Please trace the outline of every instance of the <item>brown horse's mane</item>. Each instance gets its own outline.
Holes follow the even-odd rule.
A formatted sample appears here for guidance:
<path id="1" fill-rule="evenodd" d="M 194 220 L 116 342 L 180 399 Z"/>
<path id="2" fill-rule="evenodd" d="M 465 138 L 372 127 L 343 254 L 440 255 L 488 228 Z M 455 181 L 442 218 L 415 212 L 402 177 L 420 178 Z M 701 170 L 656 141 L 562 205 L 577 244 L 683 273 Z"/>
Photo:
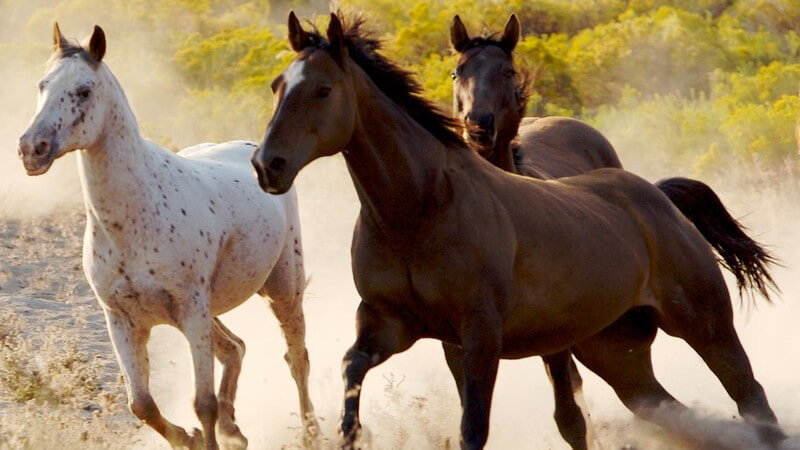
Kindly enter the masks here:
<path id="1" fill-rule="evenodd" d="M 379 53 L 382 46 L 381 41 L 373 37 L 370 32 L 362 29 L 364 21 L 359 15 L 349 16 L 337 13 L 342 23 L 345 44 L 350 58 L 360 67 L 382 92 L 413 118 L 419 124 L 445 145 L 457 147 L 467 147 L 459 131 L 460 127 L 459 121 L 445 113 L 432 102 L 422 96 L 423 89 L 412 73 L 401 68 L 395 63 Z M 329 43 L 315 27 L 310 32 L 314 49 L 325 49 L 329 47 Z"/>

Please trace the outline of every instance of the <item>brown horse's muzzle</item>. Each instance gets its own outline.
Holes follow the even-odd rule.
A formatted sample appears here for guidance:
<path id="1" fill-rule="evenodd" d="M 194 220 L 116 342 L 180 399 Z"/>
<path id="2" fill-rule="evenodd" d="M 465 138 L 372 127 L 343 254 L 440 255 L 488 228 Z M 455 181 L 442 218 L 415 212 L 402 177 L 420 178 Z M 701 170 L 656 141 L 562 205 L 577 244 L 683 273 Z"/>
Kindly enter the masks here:
<path id="1" fill-rule="evenodd" d="M 251 161 L 256 173 L 260 187 L 266 192 L 272 194 L 283 194 L 291 188 L 293 180 L 286 176 L 287 161 L 281 157 L 271 157 L 265 164 L 263 147 L 259 147 L 256 151 Z"/>
<path id="2" fill-rule="evenodd" d="M 19 138 L 18 147 L 18 155 L 22 160 L 25 170 L 29 176 L 34 176 L 43 174 L 47 172 L 51 166 L 58 152 L 58 147 L 52 138 L 40 135 L 31 136 L 27 133 Z"/>
<path id="3" fill-rule="evenodd" d="M 495 145 L 496 135 L 496 130 L 494 122 L 494 115 L 490 113 L 486 114 L 481 114 L 469 113 L 465 118 L 465 136 L 470 146 L 480 153 L 490 153 Z"/>

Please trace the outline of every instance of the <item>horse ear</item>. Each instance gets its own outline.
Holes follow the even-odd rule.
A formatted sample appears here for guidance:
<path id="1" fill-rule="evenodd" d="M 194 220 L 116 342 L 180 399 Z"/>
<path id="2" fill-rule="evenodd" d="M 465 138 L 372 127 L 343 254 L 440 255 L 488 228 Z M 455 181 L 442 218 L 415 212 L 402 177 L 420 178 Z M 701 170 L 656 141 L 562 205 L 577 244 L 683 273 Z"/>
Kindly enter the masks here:
<path id="1" fill-rule="evenodd" d="M 501 41 L 502 48 L 509 54 L 515 49 L 520 37 L 520 26 L 519 21 L 516 15 L 512 14 L 506 23 L 503 35 Z"/>
<path id="2" fill-rule="evenodd" d="M 54 50 L 57 50 L 67 45 L 67 39 L 63 35 L 60 30 L 59 25 L 55 21 L 53 31 L 53 40 Z"/>
<path id="3" fill-rule="evenodd" d="M 105 34 L 102 28 L 96 25 L 95 24 L 93 32 L 89 40 L 88 51 L 89 53 L 97 63 L 100 63 L 102 60 L 106 51 L 106 39 Z"/>
<path id="4" fill-rule="evenodd" d="M 343 62 L 343 57 L 346 53 L 346 48 L 343 27 L 339 18 L 335 13 L 331 13 L 329 25 L 327 31 L 327 37 L 330 44 L 330 52 L 338 62 Z"/>
<path id="5" fill-rule="evenodd" d="M 289 12 L 288 23 L 288 38 L 291 46 L 294 51 L 299 52 L 305 48 L 312 45 L 310 34 L 303 29 L 298 19 L 293 10 Z"/>
<path id="6" fill-rule="evenodd" d="M 459 15 L 455 15 L 451 23 L 450 30 L 450 37 L 452 45 L 457 52 L 463 52 L 470 40 L 467 30 L 460 18 Z"/>

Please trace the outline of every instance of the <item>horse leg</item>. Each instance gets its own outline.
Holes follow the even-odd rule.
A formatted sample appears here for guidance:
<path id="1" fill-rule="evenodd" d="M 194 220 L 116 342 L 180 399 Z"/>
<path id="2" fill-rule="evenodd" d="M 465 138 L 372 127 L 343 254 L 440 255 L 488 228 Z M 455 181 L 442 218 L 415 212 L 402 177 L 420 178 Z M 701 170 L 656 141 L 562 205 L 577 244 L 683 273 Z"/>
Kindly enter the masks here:
<path id="1" fill-rule="evenodd" d="M 657 333 L 658 327 L 648 311 L 639 309 L 630 311 L 604 330 L 572 348 L 573 352 L 584 365 L 602 378 L 611 386 L 624 405 L 640 418 L 659 424 L 659 416 L 655 414 L 660 407 L 667 407 L 676 412 L 684 411 L 688 409 L 671 396 L 656 379 L 652 367 L 650 347 Z"/>
<path id="2" fill-rule="evenodd" d="M 787 437 L 778 425 L 777 419 L 768 402 L 764 389 L 755 378 L 748 358 L 741 344 L 733 324 L 732 314 L 721 311 L 702 317 L 703 326 L 696 326 L 698 322 L 681 324 L 673 323 L 666 331 L 682 338 L 697 352 L 723 385 L 729 395 L 736 403 L 740 414 L 744 420 L 755 427 L 762 441 L 771 446 L 776 447 Z"/>
<path id="3" fill-rule="evenodd" d="M 358 308 L 356 317 L 357 337 L 355 343 L 346 353 L 343 359 L 342 368 L 345 387 L 344 396 L 344 407 L 342 416 L 341 429 L 342 449 L 355 449 L 361 428 L 359 417 L 360 397 L 363 380 L 370 369 L 385 361 L 394 354 L 408 349 L 416 339 L 408 334 L 406 327 L 398 320 L 381 314 L 366 303 L 362 301 Z"/>
<path id="4" fill-rule="evenodd" d="M 314 447 L 319 433 L 319 427 L 308 390 L 308 380 L 310 369 L 308 354 L 305 343 L 305 321 L 302 307 L 303 295 L 306 283 L 300 246 L 298 239 L 284 249 L 266 283 L 260 293 L 269 297 L 271 309 L 278 320 L 287 345 L 287 351 L 284 356 L 298 390 L 301 417 L 303 425 L 303 439 L 305 447 Z"/>
<path id="5" fill-rule="evenodd" d="M 442 341 L 442 345 L 444 352 L 446 361 L 456 384 L 460 400 L 463 407 L 463 398 L 464 372 L 464 353 L 460 346 Z"/>
<path id="6" fill-rule="evenodd" d="M 225 446 L 239 448 L 247 448 L 248 441 L 235 423 L 234 404 L 240 372 L 245 351 L 245 343 L 230 331 L 216 316 L 213 320 L 213 346 L 215 355 L 223 366 L 223 370 L 218 397 L 219 412 L 218 427 Z"/>
<path id="7" fill-rule="evenodd" d="M 489 427 L 489 420 L 493 390 L 496 379 L 502 345 L 502 325 L 499 319 L 485 314 L 473 314 L 465 318 L 462 328 L 462 347 L 464 355 L 464 383 L 462 388 L 463 410 L 461 426 L 461 443 L 462 449 L 482 449 L 488 439 Z"/>
<path id="8" fill-rule="evenodd" d="M 199 448 L 202 444 L 202 437 L 199 430 L 194 429 L 191 437 L 183 428 L 169 422 L 162 416 L 149 391 L 149 359 L 146 345 L 150 335 L 150 328 L 135 326 L 127 316 L 106 309 L 105 314 L 110 337 L 121 369 L 125 378 L 129 407 L 134 416 L 143 421 L 166 439 L 172 448 Z"/>
<path id="9" fill-rule="evenodd" d="M 582 410 L 575 400 L 575 395 L 580 395 L 582 388 L 582 380 L 572 360 L 570 352 L 566 351 L 554 354 L 542 356 L 554 393 L 555 410 L 554 417 L 560 433 L 574 450 L 587 450 L 587 424 Z"/>
<path id="10" fill-rule="evenodd" d="M 193 361 L 195 388 L 194 409 L 203 429 L 203 433 L 205 440 L 205 446 L 207 450 L 214 450 L 218 448 L 215 429 L 218 416 L 218 405 L 214 389 L 214 363 L 213 340 L 213 319 L 207 310 L 208 301 L 199 303 L 206 305 L 206 312 L 190 311 L 189 315 L 180 322 L 180 329 L 188 340 Z"/>

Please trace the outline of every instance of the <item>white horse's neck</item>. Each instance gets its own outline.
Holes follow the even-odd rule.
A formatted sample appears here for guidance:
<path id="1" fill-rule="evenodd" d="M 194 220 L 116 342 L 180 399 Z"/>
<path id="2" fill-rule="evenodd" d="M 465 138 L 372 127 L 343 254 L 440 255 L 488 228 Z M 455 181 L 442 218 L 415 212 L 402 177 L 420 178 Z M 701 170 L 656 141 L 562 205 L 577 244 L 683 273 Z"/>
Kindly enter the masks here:
<path id="1" fill-rule="evenodd" d="M 79 172 L 87 213 L 90 220 L 94 218 L 97 225 L 112 232 L 120 225 L 156 207 L 155 202 L 154 189 L 166 174 L 159 169 L 165 158 L 172 156 L 168 151 L 161 149 L 145 140 L 140 134 L 137 122 L 121 86 L 104 63 L 99 67 L 106 79 L 108 90 L 109 112 L 105 122 L 105 129 L 93 148 L 78 151 Z"/>

